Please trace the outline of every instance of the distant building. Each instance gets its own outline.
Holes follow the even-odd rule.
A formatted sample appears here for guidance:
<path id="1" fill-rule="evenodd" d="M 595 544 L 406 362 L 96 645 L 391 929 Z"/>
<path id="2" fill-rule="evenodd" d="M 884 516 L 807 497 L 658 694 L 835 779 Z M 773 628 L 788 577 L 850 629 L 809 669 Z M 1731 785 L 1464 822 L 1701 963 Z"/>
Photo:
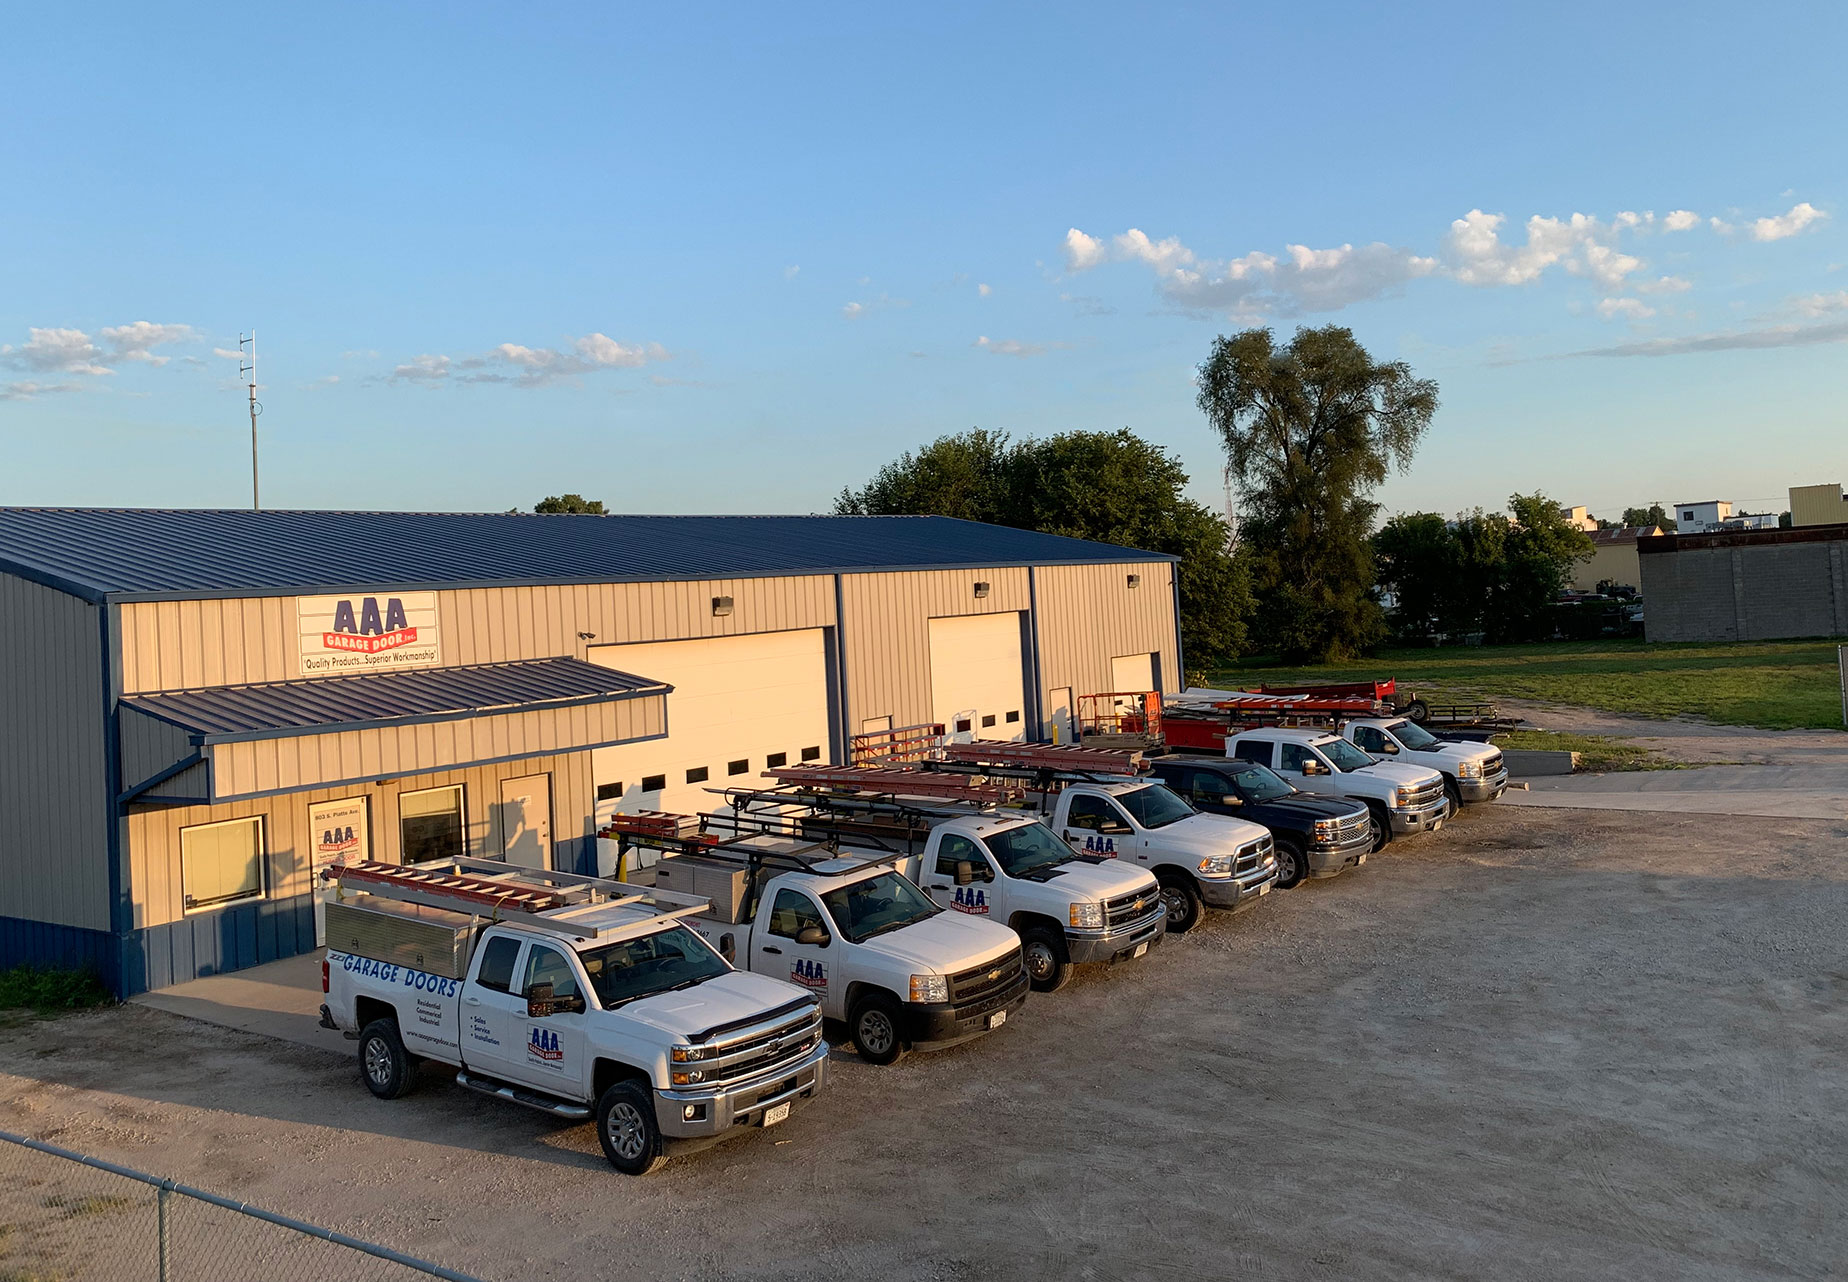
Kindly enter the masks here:
<path id="1" fill-rule="evenodd" d="M 1789 491 L 1789 506 L 1793 527 L 1800 527 L 1848 523 L 1848 498 L 1844 498 L 1843 487 L 1839 483 L 1791 487 Z"/>
<path id="2" fill-rule="evenodd" d="M 1609 528 L 1586 530 L 1595 550 L 1588 559 L 1575 563 L 1570 586 L 1581 591 L 1596 591 L 1599 584 L 1607 582 L 1620 586 L 1640 589 L 1641 583 L 1638 550 L 1639 540 L 1659 536 L 1663 533 L 1659 526 Z"/>
<path id="3" fill-rule="evenodd" d="M 1646 637 L 1651 642 L 1758 640 L 1848 635 L 1848 524 L 1825 527 L 1670 534 L 1638 541 Z"/>
<path id="4" fill-rule="evenodd" d="M 1599 526 L 1596 518 L 1590 515 L 1587 508 L 1581 505 L 1561 509 L 1562 515 L 1568 524 L 1577 529 L 1588 533 L 1598 530 Z"/>
<path id="5" fill-rule="evenodd" d="M 1679 533 L 1700 533 L 1717 526 L 1732 515 L 1733 506 L 1731 502 L 1717 500 L 1676 504 L 1674 512 Z"/>

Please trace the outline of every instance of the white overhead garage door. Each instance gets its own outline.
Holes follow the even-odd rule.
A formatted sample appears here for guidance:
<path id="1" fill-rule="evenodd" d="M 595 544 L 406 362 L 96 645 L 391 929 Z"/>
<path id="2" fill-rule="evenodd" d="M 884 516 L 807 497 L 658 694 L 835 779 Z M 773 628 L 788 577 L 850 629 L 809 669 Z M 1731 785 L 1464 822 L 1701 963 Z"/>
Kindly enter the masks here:
<path id="1" fill-rule="evenodd" d="M 664 810 L 688 814 L 717 807 L 721 801 L 706 788 L 734 785 L 766 786 L 762 773 L 768 766 L 829 759 L 828 697 L 823 629 L 813 629 L 710 639 L 590 647 L 589 661 L 666 682 L 675 688 L 667 697 L 668 738 L 593 751 L 593 776 L 598 786 L 600 819 L 612 811 Z"/>
<path id="2" fill-rule="evenodd" d="M 930 619 L 929 634 L 933 720 L 943 723 L 953 738 L 965 742 L 971 739 L 1022 740 L 1026 727 L 1021 613 L 1007 612 L 997 614 Z"/>

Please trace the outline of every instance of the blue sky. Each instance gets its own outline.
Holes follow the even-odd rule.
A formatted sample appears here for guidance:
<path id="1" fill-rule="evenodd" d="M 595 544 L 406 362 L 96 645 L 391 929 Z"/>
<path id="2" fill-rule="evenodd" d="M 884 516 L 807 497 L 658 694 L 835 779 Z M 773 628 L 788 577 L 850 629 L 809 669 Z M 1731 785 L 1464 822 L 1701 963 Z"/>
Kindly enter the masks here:
<path id="1" fill-rule="evenodd" d="M 7 122 L 0 147 L 0 504 L 247 505 L 247 423 L 234 355 L 240 328 L 259 332 L 265 506 L 503 509 L 572 489 L 636 512 L 815 511 L 905 447 L 976 425 L 1024 434 L 1125 425 L 1178 451 L 1204 500 L 1220 502 L 1219 451 L 1193 403 L 1192 375 L 1217 332 L 1335 322 L 1441 383 L 1444 404 L 1415 466 L 1381 493 L 1389 509 L 1454 511 L 1536 488 L 1610 514 L 1629 501 L 1727 498 L 1765 509 L 1794 484 L 1848 480 L 1848 75 L 1848 6 L 1641 5 L 897 6 L 709 8 L 322 5 L 308 8 L 14 10 L 0 56 Z"/>

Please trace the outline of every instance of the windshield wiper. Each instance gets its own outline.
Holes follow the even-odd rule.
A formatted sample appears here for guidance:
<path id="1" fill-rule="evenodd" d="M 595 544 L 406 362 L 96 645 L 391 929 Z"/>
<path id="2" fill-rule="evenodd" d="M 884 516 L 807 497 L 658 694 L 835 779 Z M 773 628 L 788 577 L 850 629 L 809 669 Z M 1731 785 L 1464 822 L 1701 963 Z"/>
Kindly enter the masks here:
<path id="1" fill-rule="evenodd" d="M 934 913 L 926 913 L 907 919 L 888 923 L 860 937 L 854 942 L 863 942 L 879 935 L 917 923 L 935 915 Z"/>

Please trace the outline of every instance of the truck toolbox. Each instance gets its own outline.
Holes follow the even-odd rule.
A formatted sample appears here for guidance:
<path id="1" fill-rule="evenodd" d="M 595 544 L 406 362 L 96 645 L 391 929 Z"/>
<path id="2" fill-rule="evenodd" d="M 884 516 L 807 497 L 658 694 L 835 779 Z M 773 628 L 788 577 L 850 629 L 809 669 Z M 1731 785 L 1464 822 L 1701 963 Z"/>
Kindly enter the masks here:
<path id="1" fill-rule="evenodd" d="M 452 979 L 461 979 L 466 972 L 476 921 L 470 915 L 424 905 L 387 900 L 368 895 L 361 903 L 331 899 L 326 904 L 326 937 L 328 948 Z"/>
<path id="2" fill-rule="evenodd" d="M 749 872 L 746 866 L 733 861 L 691 854 L 662 859 L 654 868 L 657 888 L 710 900 L 712 914 L 725 922 L 735 924 L 742 921 L 749 883 Z"/>

